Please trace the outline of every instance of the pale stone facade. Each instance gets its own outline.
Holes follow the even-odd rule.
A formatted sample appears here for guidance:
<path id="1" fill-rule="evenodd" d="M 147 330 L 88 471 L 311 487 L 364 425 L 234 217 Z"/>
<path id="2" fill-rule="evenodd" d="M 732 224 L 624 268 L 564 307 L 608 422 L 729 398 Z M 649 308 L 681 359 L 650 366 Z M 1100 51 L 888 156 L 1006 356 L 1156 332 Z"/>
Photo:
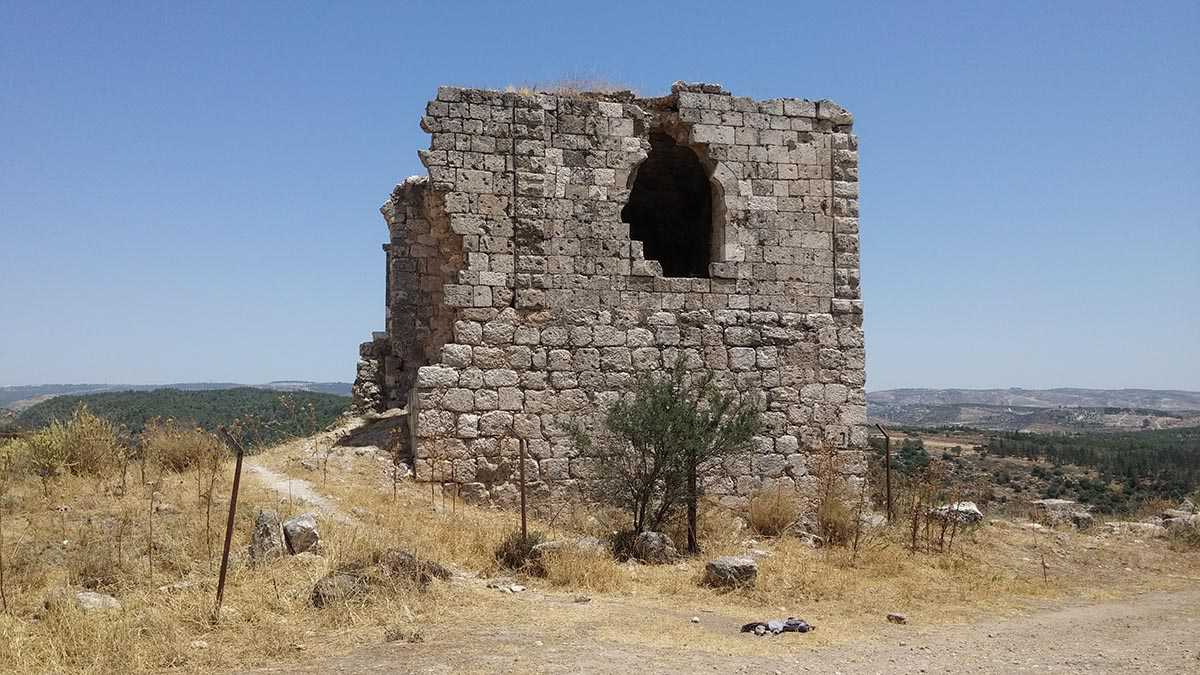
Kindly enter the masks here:
<path id="1" fill-rule="evenodd" d="M 469 497 L 507 502 L 516 495 L 518 439 L 528 439 L 527 479 L 536 494 L 568 494 L 597 475 L 596 459 L 579 454 L 562 429 L 564 420 L 595 421 L 638 372 L 663 369 L 682 359 L 689 368 L 714 370 L 719 384 L 760 397 L 764 426 L 746 460 L 735 462 L 708 489 L 736 503 L 766 483 L 810 489 L 810 452 L 819 447 L 841 448 L 854 472 L 866 444 L 862 312 L 859 288 L 858 170 L 851 114 L 832 102 L 789 99 L 759 101 L 733 96 L 714 85 L 675 83 L 669 96 L 640 99 L 629 93 L 526 94 L 442 87 L 420 122 L 432 144 L 419 154 L 430 175 L 402 182 L 382 209 L 388 224 L 386 330 L 362 346 L 354 397 L 360 409 L 408 407 L 415 478 L 458 483 Z"/>

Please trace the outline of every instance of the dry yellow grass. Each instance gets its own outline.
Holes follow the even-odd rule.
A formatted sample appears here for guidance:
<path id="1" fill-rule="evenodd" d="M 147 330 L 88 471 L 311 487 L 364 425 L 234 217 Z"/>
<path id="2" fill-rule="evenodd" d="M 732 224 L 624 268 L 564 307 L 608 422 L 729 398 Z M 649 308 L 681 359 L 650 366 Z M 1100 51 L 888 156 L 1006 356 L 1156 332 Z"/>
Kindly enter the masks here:
<path id="1" fill-rule="evenodd" d="M 760 535 L 772 537 L 782 535 L 796 522 L 800 515 L 800 506 L 792 491 L 784 491 L 780 486 L 775 489 L 760 491 L 751 497 L 748 516 L 751 528 Z"/>
<path id="2" fill-rule="evenodd" d="M 0 615 L 0 664 L 19 672 L 139 672 L 174 668 L 197 672 L 285 663 L 464 623 L 483 611 L 495 622 L 520 622 L 547 635 L 575 631 L 571 597 L 582 592 L 594 598 L 598 634 L 621 640 L 665 640 L 687 636 L 685 616 L 707 610 L 734 618 L 793 613 L 821 624 L 816 640 L 852 639 L 886 611 L 903 611 L 924 622 L 952 619 L 988 609 L 1016 607 L 1030 599 L 1096 593 L 1109 586 L 1126 590 L 1157 583 L 1160 577 L 1126 570 L 1185 570 L 1200 559 L 1195 553 L 1166 554 L 1166 545 L 1151 547 L 1069 533 L 1037 532 L 1015 527 L 988 527 L 961 534 L 950 553 L 909 553 L 901 529 L 868 536 L 856 557 L 846 549 L 813 550 L 786 536 L 759 543 L 736 514 L 706 501 L 701 510 L 699 537 L 705 555 L 660 567 L 619 564 L 604 554 L 569 547 L 546 555 L 546 577 L 523 582 L 550 601 L 525 602 L 469 582 L 435 583 L 425 592 L 403 585 L 386 586 L 348 604 L 317 610 L 308 602 L 313 583 L 331 570 L 384 548 L 399 547 L 481 577 L 500 574 L 493 552 L 502 539 L 520 526 L 517 514 L 466 505 L 439 494 L 431 501 L 429 485 L 400 484 L 395 500 L 383 463 L 363 458 L 331 470 L 328 484 L 317 486 L 351 522 L 321 519 L 323 559 L 287 558 L 252 568 L 243 557 L 256 508 L 273 508 L 285 516 L 312 509 L 263 488 L 250 475 L 244 476 L 224 616 L 216 626 L 210 620 L 232 463 L 219 465 L 209 528 L 205 529 L 207 478 L 193 469 L 182 473 L 150 471 L 150 486 L 132 480 L 123 494 L 116 474 L 98 477 L 66 475 L 52 481 L 47 499 L 36 476 L 9 481 L 3 498 L 6 587 L 10 611 Z M 554 508 L 536 503 L 551 515 L 529 523 L 552 539 L 604 536 L 625 525 L 618 514 L 597 508 Z M 767 549 L 756 586 L 725 593 L 697 584 L 708 556 L 745 553 L 750 547 Z M 125 607 L 121 612 L 83 614 L 68 603 L 43 609 L 43 600 L 59 589 L 87 586 L 116 595 Z M 320 483 L 320 473 L 304 472 L 290 455 L 296 447 L 279 447 L 253 461 Z M 697 647 L 737 652 L 763 647 L 720 637 Z M 153 547 L 149 536 L 150 496 L 156 490 L 155 504 L 171 504 L 154 515 Z M 194 584 L 177 590 L 158 590 L 181 579 Z M 670 528 L 680 538 L 682 524 Z"/>

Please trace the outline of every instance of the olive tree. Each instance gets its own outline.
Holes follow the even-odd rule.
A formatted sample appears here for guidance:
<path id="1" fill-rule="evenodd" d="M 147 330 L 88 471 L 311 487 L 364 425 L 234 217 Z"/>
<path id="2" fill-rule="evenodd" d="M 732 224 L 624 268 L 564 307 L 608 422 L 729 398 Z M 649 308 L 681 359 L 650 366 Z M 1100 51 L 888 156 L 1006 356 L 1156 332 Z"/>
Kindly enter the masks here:
<path id="1" fill-rule="evenodd" d="M 631 391 L 611 405 L 603 418 L 607 433 L 594 440 L 576 425 L 570 429 L 577 445 L 598 455 L 607 498 L 630 513 L 633 533 L 659 529 L 675 510 L 686 503 L 688 514 L 688 551 L 699 551 L 695 538 L 699 481 L 721 465 L 722 461 L 747 449 L 760 424 L 757 406 L 751 397 L 719 390 L 710 371 L 688 371 L 681 360 L 668 372 L 638 374 Z"/>

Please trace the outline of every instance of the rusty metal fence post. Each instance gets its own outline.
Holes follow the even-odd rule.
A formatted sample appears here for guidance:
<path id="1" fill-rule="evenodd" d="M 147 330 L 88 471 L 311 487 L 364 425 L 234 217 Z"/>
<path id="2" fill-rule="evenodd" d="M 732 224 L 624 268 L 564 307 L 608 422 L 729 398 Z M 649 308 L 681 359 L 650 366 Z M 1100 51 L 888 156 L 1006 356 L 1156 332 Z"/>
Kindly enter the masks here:
<path id="1" fill-rule="evenodd" d="M 231 435 L 225 427 L 220 427 L 219 432 L 236 450 L 236 460 L 223 550 L 218 582 L 216 601 L 213 617 L 214 623 L 218 622 L 222 605 L 233 530 L 235 522 L 236 511 L 244 453 L 244 449 L 241 443 Z"/>
<path id="2" fill-rule="evenodd" d="M 885 489 L 886 511 L 887 519 L 889 524 L 893 523 L 894 516 L 893 509 L 892 488 L 890 436 L 881 424 L 876 424 L 877 428 L 884 437 L 885 455 Z"/>
<path id="3" fill-rule="evenodd" d="M 522 437 L 519 441 L 519 471 L 520 493 L 521 525 L 521 534 L 523 543 L 528 542 L 527 529 L 527 509 L 526 486 L 526 471 L 525 466 L 527 450 L 526 447 L 527 440 Z"/>

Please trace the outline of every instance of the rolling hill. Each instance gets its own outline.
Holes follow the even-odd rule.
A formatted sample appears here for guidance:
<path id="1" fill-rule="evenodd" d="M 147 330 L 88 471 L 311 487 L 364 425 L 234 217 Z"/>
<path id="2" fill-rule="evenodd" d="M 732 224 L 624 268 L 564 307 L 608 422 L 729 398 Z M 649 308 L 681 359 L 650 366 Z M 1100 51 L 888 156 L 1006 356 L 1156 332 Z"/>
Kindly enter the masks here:
<path id="1" fill-rule="evenodd" d="M 315 382 L 298 380 L 275 381 L 264 384 L 250 385 L 228 382 L 201 382 L 154 385 L 112 384 L 55 384 L 6 386 L 0 387 L 0 408 L 5 408 L 19 412 L 34 405 L 57 396 L 80 395 L 109 392 L 138 391 L 152 391 L 166 389 L 185 391 L 205 391 L 248 387 L 276 391 L 304 391 L 346 396 L 350 396 L 351 384 L 343 382 Z"/>
<path id="2" fill-rule="evenodd" d="M 253 387 L 232 388 L 189 391 L 174 389 L 158 389 L 151 391 L 108 392 L 82 395 L 58 396 L 34 405 L 19 413 L 13 423 L 17 428 L 35 428 L 44 426 L 54 419 L 68 419 L 77 406 L 84 404 L 95 413 L 137 435 L 153 417 L 168 418 L 202 427 L 211 431 L 220 426 L 232 424 L 236 420 L 251 420 L 250 427 L 257 439 L 271 441 L 291 435 L 309 435 L 327 426 L 348 409 L 350 398 L 331 394 L 302 391 L 283 392 Z"/>

